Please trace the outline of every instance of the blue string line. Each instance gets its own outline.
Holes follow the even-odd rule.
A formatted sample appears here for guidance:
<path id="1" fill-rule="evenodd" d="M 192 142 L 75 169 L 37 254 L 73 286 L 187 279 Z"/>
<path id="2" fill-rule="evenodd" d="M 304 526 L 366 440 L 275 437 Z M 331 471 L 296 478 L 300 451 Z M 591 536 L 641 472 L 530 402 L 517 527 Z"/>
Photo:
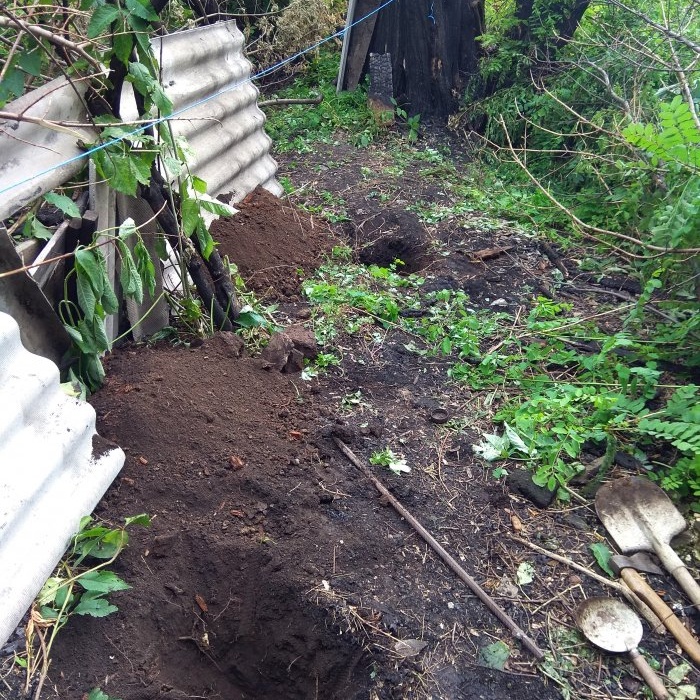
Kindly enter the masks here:
<path id="1" fill-rule="evenodd" d="M 436 20 L 434 14 L 434 2 L 431 2 L 430 11 L 428 18 L 430 20 L 435 24 L 436 24 Z"/>
<path id="2" fill-rule="evenodd" d="M 249 77 L 244 80 L 222 89 L 187 106 L 181 108 L 164 117 L 150 121 L 146 124 L 138 127 L 124 135 L 99 144 L 84 152 L 70 158 L 32 176 L 19 181 L 0 190 L 1 195 L 19 186 L 93 154 L 127 139 L 155 126 L 177 117 L 226 93 L 272 73 L 291 62 L 330 41 L 343 35 L 354 27 L 391 4 L 395 0 L 388 0 L 375 9 L 343 29 L 319 41 L 315 44 Z"/>

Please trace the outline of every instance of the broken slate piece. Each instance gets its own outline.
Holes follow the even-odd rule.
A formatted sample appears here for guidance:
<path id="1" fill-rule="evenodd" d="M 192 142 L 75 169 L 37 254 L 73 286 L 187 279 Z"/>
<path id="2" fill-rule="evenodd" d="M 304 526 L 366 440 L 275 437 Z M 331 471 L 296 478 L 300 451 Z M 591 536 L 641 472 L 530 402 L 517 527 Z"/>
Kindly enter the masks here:
<path id="1" fill-rule="evenodd" d="M 557 492 L 539 486 L 532 481 L 532 474 L 524 470 L 514 470 L 507 475 L 506 482 L 511 491 L 518 494 L 529 500 L 538 507 L 545 508 L 551 505 Z"/>

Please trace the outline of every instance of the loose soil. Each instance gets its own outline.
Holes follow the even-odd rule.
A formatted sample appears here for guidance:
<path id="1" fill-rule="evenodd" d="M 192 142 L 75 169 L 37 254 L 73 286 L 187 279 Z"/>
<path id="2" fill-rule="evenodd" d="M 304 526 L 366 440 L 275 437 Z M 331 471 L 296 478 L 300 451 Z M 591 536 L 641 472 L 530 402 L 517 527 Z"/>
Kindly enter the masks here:
<path id="1" fill-rule="evenodd" d="M 105 387 L 93 397 L 100 434 L 126 450 L 125 467 L 98 507 L 96 516 L 112 523 L 144 511 L 154 518 L 151 527 L 133 529 L 129 546 L 112 567 L 132 588 L 111 596 L 121 610 L 107 619 L 73 618 L 59 635 L 42 698 L 80 700 L 94 686 L 122 700 L 213 698 L 379 700 L 415 698 L 513 700 L 557 698 L 562 687 L 573 697 L 639 697 L 640 682 L 625 659 L 601 657 L 576 635 L 570 611 L 586 596 L 610 592 L 596 582 L 512 539 L 514 534 L 591 567 L 589 548 L 603 533 L 590 505 L 540 510 L 495 480 L 471 452 L 488 397 L 447 381 L 445 362 L 407 351 L 408 337 L 376 327 L 376 333 L 338 339 L 343 365 L 312 381 L 264 369 L 259 359 L 245 355 L 226 333 L 199 344 L 123 346 L 107 358 Z M 298 284 L 339 241 L 352 244 L 359 261 L 388 264 L 398 257 L 426 277 L 429 288 L 464 288 L 475 307 L 527 308 L 536 294 L 550 292 L 553 266 L 534 240 L 506 222 L 496 228 L 476 212 L 427 227 L 406 206 L 420 199 L 451 204 L 436 175 L 420 175 L 426 164 L 408 163 L 399 174 L 387 168 L 388 154 L 380 148 L 356 149 L 335 143 L 280 167 L 293 181 L 314 183 L 288 202 L 259 191 L 246 198 L 234 219 L 216 223 L 212 234 L 253 290 L 278 303 L 283 323 L 310 323 Z M 406 457 L 413 471 L 400 477 L 380 468 L 372 469 L 412 513 L 549 656 L 542 674 L 528 653 L 391 507 L 384 505 L 370 482 L 337 449 L 331 436 L 341 436 L 362 461 L 389 444 Z M 331 227 L 299 208 L 323 205 L 314 193 L 325 189 L 343 200 L 346 219 Z M 646 631 L 644 646 L 667 670 L 681 660 L 672 643 Z M 511 651 L 503 672 L 490 669 L 483 653 L 501 640 Z M 0 698 L 19 698 L 20 672 L 7 671 Z M 532 584 L 516 584 L 520 564 L 528 562 L 536 573 Z M 578 308 L 597 308 L 594 296 L 570 293 Z M 656 581 L 675 602 L 684 598 L 665 579 Z M 462 428 L 447 431 L 437 408 Z M 408 656 L 397 643 L 423 642 Z"/>

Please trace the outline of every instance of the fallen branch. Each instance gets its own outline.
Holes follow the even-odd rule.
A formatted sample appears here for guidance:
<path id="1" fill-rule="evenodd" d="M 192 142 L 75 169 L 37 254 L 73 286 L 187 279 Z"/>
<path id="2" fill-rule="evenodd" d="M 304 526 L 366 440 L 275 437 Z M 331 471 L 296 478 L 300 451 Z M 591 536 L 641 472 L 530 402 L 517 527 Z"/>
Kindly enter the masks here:
<path id="1" fill-rule="evenodd" d="M 356 456 L 344 442 L 334 436 L 333 440 L 340 450 L 366 477 L 370 479 L 380 493 L 392 506 L 414 529 L 443 561 L 471 590 L 502 623 L 508 628 L 516 639 L 520 640 L 524 647 L 539 661 L 544 660 L 544 652 L 536 645 L 504 610 L 498 606 L 495 602 L 459 564 L 386 488 Z"/>
<path id="2" fill-rule="evenodd" d="M 23 21 L 15 17 L 3 8 L 2 10 L 7 16 L 3 18 L 0 16 L 0 27 L 15 25 L 21 30 L 31 35 L 36 39 L 43 38 L 56 46 L 72 53 L 76 54 L 86 61 L 95 69 L 100 73 L 104 73 L 104 68 L 96 59 L 86 52 L 83 46 L 75 43 L 39 26 Z"/>
<path id="3" fill-rule="evenodd" d="M 276 106 L 299 105 L 309 104 L 310 105 L 319 105 L 324 100 L 323 95 L 318 95 L 314 98 L 299 98 L 277 99 L 267 100 L 258 102 L 258 107 Z"/>

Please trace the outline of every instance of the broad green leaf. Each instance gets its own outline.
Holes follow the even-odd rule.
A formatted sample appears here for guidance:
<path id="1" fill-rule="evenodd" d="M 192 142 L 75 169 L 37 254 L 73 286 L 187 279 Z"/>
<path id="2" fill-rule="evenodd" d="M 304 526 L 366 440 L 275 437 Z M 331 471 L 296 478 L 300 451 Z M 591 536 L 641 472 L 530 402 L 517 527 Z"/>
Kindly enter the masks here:
<path id="1" fill-rule="evenodd" d="M 58 590 L 65 584 L 66 580 L 63 577 L 50 577 L 44 584 L 37 597 L 37 603 L 40 605 L 45 605 L 52 604 L 55 600 Z"/>
<path id="2" fill-rule="evenodd" d="M 486 667 L 502 671 L 510 655 L 510 650 L 508 646 L 500 640 L 484 647 L 479 650 L 479 657 L 481 661 Z"/>
<path id="3" fill-rule="evenodd" d="M 77 273 L 76 280 L 78 303 L 88 321 L 92 320 L 95 314 L 97 305 L 97 297 L 95 293 L 90 278 L 76 265 L 76 271 Z"/>
<path id="4" fill-rule="evenodd" d="M 162 115 L 166 116 L 171 114 L 173 110 L 173 105 L 170 99 L 167 95 L 162 87 L 159 83 L 155 83 L 151 95 L 152 100 Z"/>
<path id="5" fill-rule="evenodd" d="M 126 0 L 125 4 L 127 8 L 133 15 L 149 22 L 156 22 L 159 20 L 159 16 L 155 12 L 149 0 L 145 0 L 141 2 L 138 0 Z"/>
<path id="6" fill-rule="evenodd" d="M 119 33 L 116 33 L 113 38 L 113 50 L 118 59 L 125 65 L 127 65 L 130 58 L 134 43 L 133 42 L 133 35 L 128 32 L 123 32 Z"/>
<path id="7" fill-rule="evenodd" d="M 151 178 L 151 167 L 156 157 L 156 152 L 140 151 L 135 151 L 131 153 L 131 165 L 133 174 L 137 181 L 144 185 L 148 185 Z"/>
<path id="8" fill-rule="evenodd" d="M 92 157 L 94 161 L 99 174 L 103 179 L 108 180 L 111 187 L 117 191 L 135 197 L 138 184 L 138 182 L 130 166 L 130 159 L 128 155 L 105 149 L 94 153 Z"/>
<path id="9" fill-rule="evenodd" d="M 80 217 L 80 211 L 76 203 L 67 196 L 58 194 L 54 192 L 50 192 L 44 195 L 44 199 L 50 204 L 56 207 L 65 214 L 71 217 Z"/>
<path id="10" fill-rule="evenodd" d="M 121 256 L 120 275 L 120 281 L 125 294 L 135 299 L 140 304 L 143 300 L 143 287 L 141 279 L 131 253 L 127 245 L 119 238 L 117 242 Z"/>
<path id="11" fill-rule="evenodd" d="M 24 71 L 33 76 L 37 77 L 41 74 L 42 50 L 37 47 L 29 51 L 23 51 L 18 60 L 18 64 Z"/>
<path id="12" fill-rule="evenodd" d="M 245 311 L 240 313 L 236 319 L 236 324 L 243 328 L 264 327 L 266 324 L 265 318 L 253 311 Z"/>
<path id="13" fill-rule="evenodd" d="M 105 376 L 104 368 L 97 354 L 89 354 L 81 359 L 82 365 L 84 369 L 83 374 L 86 384 L 91 391 L 95 391 L 101 386 Z"/>
<path id="14" fill-rule="evenodd" d="M 207 183 L 200 178 L 196 176 L 192 176 L 191 181 L 193 189 L 197 192 L 201 194 L 205 194 L 207 190 Z"/>
<path id="15" fill-rule="evenodd" d="M 87 615 L 100 618 L 105 617 L 113 613 L 119 611 L 117 607 L 101 596 L 101 593 L 94 595 L 87 591 L 81 598 L 79 602 L 73 610 L 74 613 L 80 615 Z"/>
<path id="16" fill-rule="evenodd" d="M 135 516 L 125 517 L 125 527 L 128 527 L 132 525 L 138 525 L 146 527 L 150 526 L 151 522 L 151 518 L 148 514 L 144 513 Z"/>
<path id="17" fill-rule="evenodd" d="M 679 665 L 674 667 L 668 671 L 666 675 L 671 682 L 676 685 L 680 684 L 691 671 L 692 667 L 686 663 L 680 663 Z"/>
<path id="18" fill-rule="evenodd" d="M 78 329 L 71 326 L 67 324 L 63 324 L 65 329 L 73 341 L 82 352 L 87 353 L 89 352 L 88 346 L 84 340 L 82 335 Z"/>
<path id="19" fill-rule="evenodd" d="M 518 434 L 515 429 L 508 425 L 508 423 L 504 423 L 505 435 L 508 439 L 513 447 L 514 447 L 524 454 L 528 455 L 530 454 L 530 450 Z"/>
<path id="20" fill-rule="evenodd" d="M 110 559 L 120 552 L 128 543 L 128 533 L 120 529 L 111 531 L 101 539 L 97 548 L 91 552 L 91 556 L 102 559 Z"/>
<path id="21" fill-rule="evenodd" d="M 100 301 L 106 315 L 116 313 L 119 309 L 119 303 L 110 282 L 105 259 L 101 251 L 95 249 L 95 256 L 100 262 L 100 267 L 102 274 L 102 295 Z"/>
<path id="22" fill-rule="evenodd" d="M 30 239 L 31 237 L 43 240 L 48 240 L 53 236 L 53 232 L 42 224 L 34 215 L 30 215 L 27 219 L 23 228 L 23 235 Z"/>
<path id="23" fill-rule="evenodd" d="M 182 200 L 181 211 L 183 232 L 186 237 L 190 237 L 196 229 L 201 217 L 199 205 L 196 199 L 187 198 Z"/>
<path id="24" fill-rule="evenodd" d="M 105 332 L 104 321 L 99 315 L 95 314 L 90 320 L 86 319 L 79 322 L 78 328 L 82 335 L 85 343 L 89 343 L 90 352 L 98 355 L 111 349 L 111 346 Z"/>
<path id="25" fill-rule="evenodd" d="M 535 571 L 534 567 L 531 563 L 527 562 L 522 562 L 518 567 L 516 577 L 517 584 L 521 586 L 526 585 L 530 583 L 534 580 L 535 575 Z"/>
<path id="26" fill-rule="evenodd" d="M 125 239 L 138 232 L 135 223 L 133 219 L 129 217 L 130 218 L 125 219 L 119 227 L 119 231 L 118 234 L 120 239 Z"/>
<path id="27" fill-rule="evenodd" d="M 493 461 L 507 456 L 510 443 L 507 437 L 493 434 L 483 434 L 483 440 L 478 444 L 472 445 L 473 452 L 487 461 Z"/>
<path id="28" fill-rule="evenodd" d="M 128 75 L 127 79 L 132 83 L 139 93 L 146 97 L 150 97 L 155 81 L 148 68 L 144 64 L 137 62 L 130 62 L 128 66 Z"/>
<path id="29" fill-rule="evenodd" d="M 0 105 L 13 98 L 21 96 L 24 91 L 24 83 L 25 77 L 21 70 L 15 67 L 9 68 L 0 84 Z"/>
<path id="30" fill-rule="evenodd" d="M 101 570 L 91 571 L 84 573 L 78 577 L 77 581 L 85 590 L 104 593 L 109 593 L 115 591 L 130 589 L 129 585 L 113 572 Z"/>
<path id="31" fill-rule="evenodd" d="M 87 37 L 92 39 L 101 35 L 121 14 L 121 9 L 116 5 L 106 4 L 98 6 L 93 12 L 87 31 Z"/>
<path id="32" fill-rule="evenodd" d="M 98 688 L 94 688 L 89 692 L 87 696 L 87 700 L 120 700 L 108 695 Z"/>
<path id="33" fill-rule="evenodd" d="M 134 252 L 138 273 L 144 286 L 148 289 L 148 293 L 152 297 L 155 292 L 156 283 L 155 274 L 155 267 L 148 250 L 140 238 L 135 245 Z"/>
<path id="34" fill-rule="evenodd" d="M 200 207 L 207 211 L 225 217 L 229 217 L 235 215 L 236 211 L 233 207 L 205 196 L 199 198 Z"/>
<path id="35" fill-rule="evenodd" d="M 196 227 L 196 235 L 198 240 L 202 255 L 205 260 L 208 260 L 215 247 L 214 242 L 203 220 L 200 218 Z"/>

